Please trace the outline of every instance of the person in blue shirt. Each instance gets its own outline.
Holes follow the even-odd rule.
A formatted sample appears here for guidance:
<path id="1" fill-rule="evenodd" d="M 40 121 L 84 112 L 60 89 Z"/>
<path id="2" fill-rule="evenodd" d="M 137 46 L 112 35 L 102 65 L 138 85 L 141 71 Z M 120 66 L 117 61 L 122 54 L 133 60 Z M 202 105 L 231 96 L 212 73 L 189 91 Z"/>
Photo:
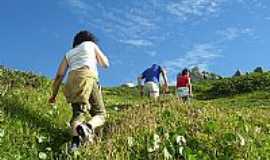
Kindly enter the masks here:
<path id="1" fill-rule="evenodd" d="M 160 66 L 156 64 L 153 64 L 150 68 L 146 69 L 138 78 L 138 85 L 140 86 L 140 90 L 141 96 L 145 95 L 149 97 L 154 97 L 152 98 L 157 99 L 159 96 L 159 88 L 160 80 L 160 76 L 161 74 L 164 82 L 163 86 L 165 92 L 168 92 L 168 82 L 165 70 Z M 144 80 L 144 85 L 142 85 L 142 81 Z"/>

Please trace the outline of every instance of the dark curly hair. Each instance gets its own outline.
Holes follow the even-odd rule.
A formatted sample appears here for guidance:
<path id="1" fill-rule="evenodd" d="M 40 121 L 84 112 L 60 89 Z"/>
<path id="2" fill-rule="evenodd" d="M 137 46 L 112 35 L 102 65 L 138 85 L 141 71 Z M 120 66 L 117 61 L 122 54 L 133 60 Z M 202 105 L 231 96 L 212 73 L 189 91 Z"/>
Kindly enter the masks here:
<path id="1" fill-rule="evenodd" d="M 188 72 L 189 74 L 189 70 L 186 68 L 185 67 L 182 71 L 182 76 L 187 75 Z"/>
<path id="2" fill-rule="evenodd" d="M 74 48 L 82 43 L 86 41 L 90 41 L 94 43 L 97 43 L 97 40 L 93 33 L 92 33 L 88 31 L 84 30 L 79 32 L 75 35 L 75 37 L 74 38 L 72 47 Z"/>

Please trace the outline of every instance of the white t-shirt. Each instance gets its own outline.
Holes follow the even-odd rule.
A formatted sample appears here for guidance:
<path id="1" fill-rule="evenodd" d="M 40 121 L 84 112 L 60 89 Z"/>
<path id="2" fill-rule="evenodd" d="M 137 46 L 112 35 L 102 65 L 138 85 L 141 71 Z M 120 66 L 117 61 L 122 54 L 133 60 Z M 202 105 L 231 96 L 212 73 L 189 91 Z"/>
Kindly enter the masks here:
<path id="1" fill-rule="evenodd" d="M 98 77 L 97 64 L 96 51 L 98 48 L 98 46 L 94 43 L 90 41 L 85 41 L 87 42 L 84 42 L 74 48 L 70 50 L 66 53 L 66 57 L 69 67 L 69 72 L 73 70 L 75 70 L 84 66 L 88 66 L 92 72 L 93 71 Z"/>

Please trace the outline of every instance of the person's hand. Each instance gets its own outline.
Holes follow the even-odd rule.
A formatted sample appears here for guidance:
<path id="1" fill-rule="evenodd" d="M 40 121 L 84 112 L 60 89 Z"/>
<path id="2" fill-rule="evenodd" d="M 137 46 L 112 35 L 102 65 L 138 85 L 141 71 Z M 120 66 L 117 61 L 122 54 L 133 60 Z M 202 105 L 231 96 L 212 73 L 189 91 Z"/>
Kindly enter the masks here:
<path id="1" fill-rule="evenodd" d="M 188 96 L 193 97 L 193 93 L 189 93 L 191 94 Z"/>
<path id="2" fill-rule="evenodd" d="M 168 85 L 164 85 L 163 89 L 164 87 L 164 93 L 169 93 L 169 89 Z"/>
<path id="3" fill-rule="evenodd" d="M 56 97 L 54 96 L 52 96 L 50 97 L 48 102 L 51 103 L 55 103 L 56 101 Z"/>

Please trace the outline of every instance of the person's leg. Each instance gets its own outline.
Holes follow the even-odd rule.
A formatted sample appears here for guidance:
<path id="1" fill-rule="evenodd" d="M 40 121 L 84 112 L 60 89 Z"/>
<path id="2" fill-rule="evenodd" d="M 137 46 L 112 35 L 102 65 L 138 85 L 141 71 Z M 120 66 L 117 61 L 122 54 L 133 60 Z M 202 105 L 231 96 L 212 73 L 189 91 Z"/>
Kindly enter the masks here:
<path id="1" fill-rule="evenodd" d="M 150 97 L 150 95 L 151 87 L 149 83 L 145 83 L 144 86 L 143 90 L 144 88 L 144 95 L 148 97 Z"/>
<path id="2" fill-rule="evenodd" d="M 84 119 L 84 105 L 76 103 L 75 103 L 73 104 L 72 105 L 72 109 L 73 113 L 71 121 L 70 120 L 70 125 L 72 130 L 72 134 L 73 136 L 71 146 L 71 150 L 75 150 L 78 149 L 81 144 L 81 142 L 78 132 L 78 126 L 79 126 L 83 123 Z"/>
<path id="3" fill-rule="evenodd" d="M 182 97 L 183 103 L 186 103 L 187 99 L 187 97 L 185 96 Z"/>
<path id="4" fill-rule="evenodd" d="M 85 105 L 77 103 L 73 103 L 75 104 L 72 104 L 72 112 L 73 110 L 72 118 L 70 122 L 70 124 L 72 131 L 72 135 L 74 136 L 78 136 L 78 134 L 76 130 L 77 127 L 84 122 L 85 118 L 84 116 L 85 112 Z"/>
<path id="5" fill-rule="evenodd" d="M 159 96 L 159 88 L 158 84 L 154 83 L 151 83 L 150 93 L 150 97 L 154 98 L 154 100 L 157 100 Z"/>
<path id="6" fill-rule="evenodd" d="M 93 87 L 91 95 L 89 101 L 91 105 L 90 111 L 89 111 L 92 117 L 92 119 L 91 120 L 87 122 L 87 124 L 93 131 L 98 127 L 100 127 L 104 125 L 105 121 L 106 112 L 102 96 L 101 89 L 98 83 L 96 81 L 93 85 Z"/>

